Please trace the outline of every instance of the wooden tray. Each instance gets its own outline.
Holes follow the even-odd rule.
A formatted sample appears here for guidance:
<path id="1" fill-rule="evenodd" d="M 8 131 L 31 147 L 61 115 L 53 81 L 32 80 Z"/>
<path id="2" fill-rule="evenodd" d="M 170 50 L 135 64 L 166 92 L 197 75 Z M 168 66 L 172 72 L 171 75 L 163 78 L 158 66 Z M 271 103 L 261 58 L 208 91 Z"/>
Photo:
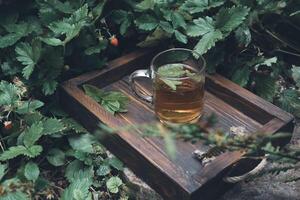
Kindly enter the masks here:
<path id="1" fill-rule="evenodd" d="M 205 145 L 197 146 L 188 143 L 178 141 L 176 160 L 171 160 L 165 152 L 164 142 L 158 138 L 146 138 L 136 133 L 123 131 L 105 138 L 103 142 L 108 149 L 119 158 L 132 170 L 166 199 L 180 200 L 193 199 L 211 199 L 221 194 L 231 186 L 222 181 L 225 169 L 241 158 L 242 152 L 236 152 L 224 153 L 209 164 L 204 166 L 191 155 L 196 148 L 203 150 L 207 149 Z M 100 121 L 112 128 L 133 124 L 140 124 L 157 120 L 150 105 L 137 98 L 130 90 L 127 76 L 137 69 L 145 69 L 149 67 L 150 61 L 157 52 L 148 50 L 139 50 L 109 62 L 108 67 L 100 71 L 95 71 L 80 76 L 63 83 L 60 92 L 60 99 L 63 106 L 72 116 L 80 122 L 90 131 L 96 130 Z M 262 131 L 272 134 L 278 131 L 293 131 L 293 116 L 270 103 L 244 89 L 219 74 L 207 76 L 205 100 L 204 116 L 214 112 L 218 118 L 217 127 L 226 131 L 233 126 L 244 126 L 248 132 Z M 127 113 L 114 116 L 106 111 L 96 102 L 85 94 L 81 88 L 81 84 L 91 84 L 100 88 L 120 91 L 129 97 L 130 101 Z M 146 92 L 150 90 L 151 86 L 149 82 L 141 82 L 140 86 Z"/>

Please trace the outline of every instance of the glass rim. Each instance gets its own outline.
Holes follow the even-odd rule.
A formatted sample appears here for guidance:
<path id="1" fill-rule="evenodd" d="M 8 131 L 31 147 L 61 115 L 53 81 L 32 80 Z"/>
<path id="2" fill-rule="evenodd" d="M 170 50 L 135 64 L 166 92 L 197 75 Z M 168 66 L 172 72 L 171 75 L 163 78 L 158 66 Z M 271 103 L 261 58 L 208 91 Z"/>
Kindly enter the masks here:
<path id="1" fill-rule="evenodd" d="M 202 74 L 206 67 L 206 62 L 203 56 L 201 55 L 197 52 L 193 50 L 185 48 L 172 48 L 165 50 L 155 55 L 151 61 L 150 67 L 151 71 L 155 73 L 157 75 L 159 75 L 157 71 L 154 68 L 154 63 L 157 58 L 163 54 L 172 51 L 187 51 L 191 53 L 192 54 L 196 54 L 200 57 L 197 59 L 201 59 L 201 60 L 203 64 L 200 70 L 196 72 L 198 73 L 196 74 Z M 164 76 L 163 78 L 171 79 L 175 80 L 179 80 L 191 78 L 189 76 L 177 77 L 170 77 Z"/>

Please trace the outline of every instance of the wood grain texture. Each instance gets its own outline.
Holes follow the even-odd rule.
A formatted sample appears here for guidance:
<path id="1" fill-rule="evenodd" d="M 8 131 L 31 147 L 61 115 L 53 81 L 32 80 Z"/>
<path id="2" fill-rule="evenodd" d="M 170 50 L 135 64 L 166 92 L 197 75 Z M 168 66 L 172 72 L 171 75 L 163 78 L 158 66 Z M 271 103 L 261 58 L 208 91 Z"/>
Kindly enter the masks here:
<path id="1" fill-rule="evenodd" d="M 222 154 L 205 167 L 192 157 L 192 152 L 197 148 L 204 150 L 209 148 L 201 143 L 192 144 L 177 140 L 177 156 L 173 161 L 168 155 L 164 147 L 164 141 L 159 138 L 142 137 L 143 130 L 133 125 L 157 122 L 151 105 L 140 100 L 130 90 L 128 82 L 128 75 L 135 70 L 148 68 L 149 62 L 156 51 L 141 50 L 119 58 L 108 63 L 107 68 L 101 71 L 95 71 L 72 79 L 62 84 L 60 91 L 60 102 L 69 114 L 83 124 L 91 132 L 98 130 L 98 124 L 101 122 L 112 128 L 119 128 L 125 126 L 132 125 L 133 129 L 120 131 L 114 134 L 98 137 L 107 148 L 118 157 L 131 169 L 166 199 L 177 200 L 212 199 L 231 186 L 221 181 L 225 171 L 243 155 L 240 151 Z M 289 131 L 293 126 L 293 116 L 276 107 L 219 75 L 207 76 L 204 113 L 204 118 L 214 112 L 219 120 L 215 128 L 227 131 L 233 126 L 244 126 L 248 132 L 259 132 L 263 131 L 272 134 L 278 131 Z M 128 96 L 130 100 L 127 113 L 112 115 L 102 108 L 97 102 L 85 95 L 81 88 L 82 84 L 86 83 L 94 85 L 105 90 L 118 90 Z M 138 87 L 146 93 L 151 93 L 151 83 L 141 80 Z M 215 185 L 223 189 L 215 192 Z"/>

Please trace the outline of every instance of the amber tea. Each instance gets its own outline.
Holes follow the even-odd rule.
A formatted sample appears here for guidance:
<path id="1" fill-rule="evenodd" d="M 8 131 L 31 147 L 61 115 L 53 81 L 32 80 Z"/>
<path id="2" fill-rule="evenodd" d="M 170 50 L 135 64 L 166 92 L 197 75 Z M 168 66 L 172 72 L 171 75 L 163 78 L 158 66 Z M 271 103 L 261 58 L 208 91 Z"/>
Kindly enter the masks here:
<path id="1" fill-rule="evenodd" d="M 160 120 L 164 122 L 179 123 L 193 122 L 198 119 L 201 115 L 203 110 L 204 86 L 204 77 L 201 77 L 201 75 L 197 75 L 193 68 L 187 65 L 181 64 L 170 64 L 160 67 L 175 71 L 177 67 L 178 72 L 177 77 L 170 77 L 166 78 L 164 77 L 156 76 L 154 83 L 154 102 L 155 112 Z M 161 71 L 158 69 L 158 73 Z"/>
<path id="2" fill-rule="evenodd" d="M 152 103 L 157 117 L 162 123 L 170 125 L 175 124 L 192 123 L 197 121 L 201 116 L 203 111 L 204 99 L 205 67 L 205 60 L 196 52 L 188 49 L 174 48 L 175 49 L 170 49 L 160 53 L 153 58 L 151 63 L 150 70 L 137 70 L 130 75 L 130 82 L 133 92 L 142 99 Z M 153 95 L 147 95 L 142 92 L 136 87 L 135 80 L 138 77 L 143 77 L 152 79 Z"/>

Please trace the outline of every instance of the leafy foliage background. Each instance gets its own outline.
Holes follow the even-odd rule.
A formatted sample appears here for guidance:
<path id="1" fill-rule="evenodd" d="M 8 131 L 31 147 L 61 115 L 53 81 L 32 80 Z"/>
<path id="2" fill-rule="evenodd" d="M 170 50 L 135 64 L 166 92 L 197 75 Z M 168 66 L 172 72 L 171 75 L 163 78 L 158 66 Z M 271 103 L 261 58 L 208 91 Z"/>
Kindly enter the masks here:
<path id="1" fill-rule="evenodd" d="M 0 119 L 2 123 L 10 120 L 13 124 L 13 128 L 8 130 L 1 126 L 0 180 L 1 178 L 0 199 L 30 199 L 34 198 L 73 199 L 91 199 L 97 196 L 101 199 L 128 199 L 128 193 L 121 174 L 123 164 L 114 157 L 109 157 L 101 144 L 96 141 L 94 137 L 62 111 L 58 104 L 55 92 L 60 82 L 69 78 L 93 69 L 104 67 L 107 60 L 114 58 L 137 47 L 151 47 L 163 44 L 167 47 L 184 47 L 191 48 L 204 55 L 207 61 L 207 73 L 218 72 L 295 115 L 300 117 L 300 101 L 299 96 L 300 78 L 299 17 L 300 3 L 296 0 L 201 0 L 121 0 L 76 0 L 72 1 L 56 0 L 25 0 L 23 1 L 0 1 L 0 63 L 1 67 L 0 98 Z M 116 47 L 109 44 L 112 34 L 117 34 L 121 45 Z"/>

